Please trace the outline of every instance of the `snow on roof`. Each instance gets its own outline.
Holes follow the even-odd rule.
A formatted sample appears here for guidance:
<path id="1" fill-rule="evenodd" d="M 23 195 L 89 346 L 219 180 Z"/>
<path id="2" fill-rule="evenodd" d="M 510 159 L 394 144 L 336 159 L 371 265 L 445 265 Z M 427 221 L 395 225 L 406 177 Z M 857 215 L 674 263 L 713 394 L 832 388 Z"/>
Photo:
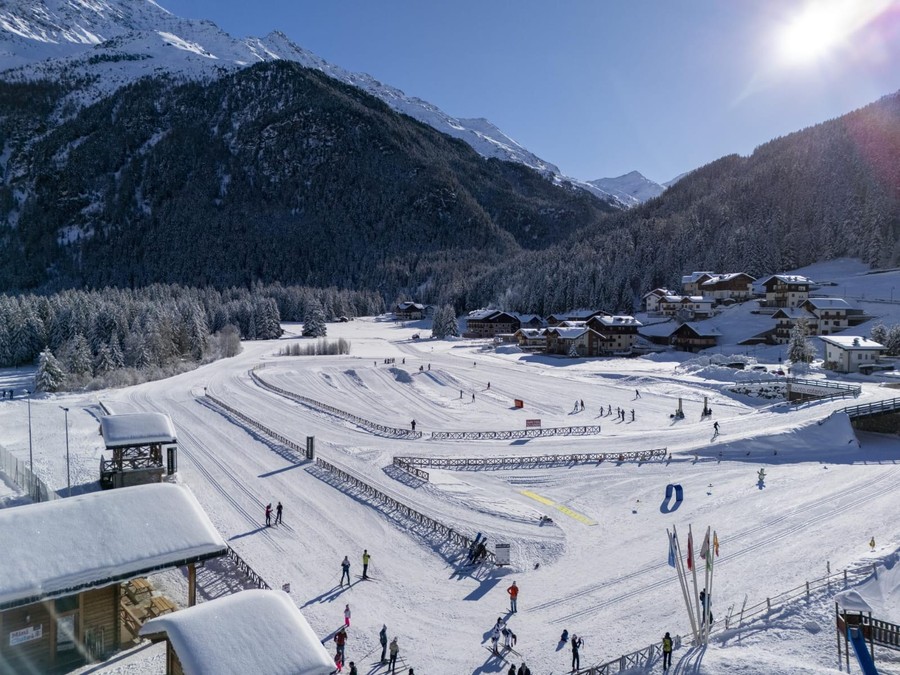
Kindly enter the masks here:
<path id="1" fill-rule="evenodd" d="M 541 328 L 521 328 L 515 333 L 516 335 L 520 334 L 525 337 L 530 339 L 539 338 L 545 337 L 545 329 Z"/>
<path id="2" fill-rule="evenodd" d="M 569 320 L 585 320 L 594 316 L 594 315 L 607 314 L 603 310 L 587 309 L 582 308 L 573 310 L 563 313 Z"/>
<path id="3" fill-rule="evenodd" d="M 473 320 L 483 320 L 493 316 L 500 313 L 500 310 L 492 309 L 478 309 L 480 310 L 475 310 L 469 313 L 466 318 L 470 321 Z"/>
<path id="4" fill-rule="evenodd" d="M 643 324 L 631 315 L 605 315 L 603 316 L 594 317 L 594 319 L 607 326 L 622 325 L 633 325 L 640 326 Z"/>
<path id="5" fill-rule="evenodd" d="M 857 590 L 847 590 L 839 593 L 835 595 L 835 601 L 844 611 L 855 612 L 872 612 L 871 606 L 865 601 Z"/>
<path id="6" fill-rule="evenodd" d="M 0 608 L 19 606 L 41 599 L 66 595 L 81 589 L 104 586 L 152 571 L 223 555 L 228 547 L 187 487 L 171 484 L 152 484 L 85 494 L 63 499 L 0 510 L 0 540 L 4 545 L 3 573 L 0 577 Z"/>
<path id="7" fill-rule="evenodd" d="M 672 295 L 664 296 L 661 300 L 662 302 L 673 303 L 687 302 L 712 304 L 713 299 L 700 296 L 686 296 L 675 294 L 677 295 Z"/>
<path id="8" fill-rule="evenodd" d="M 800 275 L 776 274 L 765 278 L 756 282 L 759 285 L 764 285 L 774 278 L 788 284 L 812 284 L 813 282 L 809 279 Z"/>
<path id="9" fill-rule="evenodd" d="M 682 276 L 682 284 L 694 283 L 700 278 L 705 275 L 713 275 L 716 273 L 712 271 L 696 271 L 688 275 Z"/>
<path id="10" fill-rule="evenodd" d="M 793 308 L 783 307 L 778 309 L 771 315 L 775 318 L 786 317 L 795 320 L 800 319 L 817 320 L 818 318 L 809 311 L 801 307 Z"/>
<path id="11" fill-rule="evenodd" d="M 419 303 L 411 302 L 407 301 L 407 302 L 398 303 L 397 308 L 402 311 L 412 309 L 420 310 L 424 310 L 425 306 Z"/>
<path id="12" fill-rule="evenodd" d="M 541 316 L 534 314 L 513 314 L 518 318 L 521 324 L 528 323 L 532 321 L 538 321 L 543 324 L 544 320 Z"/>
<path id="13" fill-rule="evenodd" d="M 752 279 L 754 278 L 744 272 L 738 272 L 736 273 L 731 273 L 717 274 L 713 275 L 711 279 L 703 282 L 700 286 L 713 286 L 719 283 L 729 281 L 741 276 L 746 276 Z"/>
<path id="14" fill-rule="evenodd" d="M 166 634 L 182 665 L 185 675 L 202 675 L 206 673 L 221 675 L 244 675 L 248 673 L 265 673 L 269 675 L 328 675 L 334 671 L 334 662 L 300 611 L 285 592 L 271 590 L 248 590 L 200 604 L 190 608 L 149 620 L 139 631 L 142 636 Z"/>
<path id="15" fill-rule="evenodd" d="M 150 443 L 176 443 L 175 430 L 170 418 L 166 415 L 161 413 L 131 413 L 127 414 L 105 416 L 100 418 L 101 432 L 107 448 L 142 445 Z"/>
<path id="16" fill-rule="evenodd" d="M 578 327 L 558 326 L 548 329 L 548 334 L 553 333 L 557 334 L 560 338 L 567 339 L 575 339 L 586 333 L 589 329 L 583 326 Z"/>
<path id="17" fill-rule="evenodd" d="M 861 336 L 843 335 L 831 335 L 829 336 L 819 336 L 821 340 L 832 344 L 842 349 L 853 350 L 885 350 L 884 346 L 870 339 Z"/>
<path id="18" fill-rule="evenodd" d="M 720 331 L 713 327 L 706 327 L 699 323 L 689 322 L 683 324 L 670 333 L 670 335 L 675 333 L 684 325 L 701 337 L 717 337 L 722 335 Z"/>
<path id="19" fill-rule="evenodd" d="M 664 288 L 656 288 L 643 295 L 642 298 L 647 298 L 650 296 L 656 296 L 677 295 L 674 291 Z"/>
<path id="20" fill-rule="evenodd" d="M 825 298 L 819 297 L 811 297 L 803 304 L 809 304 L 818 309 L 850 309 L 850 304 L 845 299 L 829 297 Z"/>

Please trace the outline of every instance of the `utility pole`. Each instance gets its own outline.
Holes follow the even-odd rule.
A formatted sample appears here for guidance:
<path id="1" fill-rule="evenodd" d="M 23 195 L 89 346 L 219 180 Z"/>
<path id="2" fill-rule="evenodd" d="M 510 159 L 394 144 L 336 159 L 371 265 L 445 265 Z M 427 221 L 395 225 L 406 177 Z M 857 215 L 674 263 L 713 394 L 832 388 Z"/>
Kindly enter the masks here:
<path id="1" fill-rule="evenodd" d="M 66 449 L 67 480 L 67 497 L 71 497 L 70 459 L 69 448 L 68 419 L 69 408 L 65 407 L 61 407 L 65 415 L 65 427 Z"/>

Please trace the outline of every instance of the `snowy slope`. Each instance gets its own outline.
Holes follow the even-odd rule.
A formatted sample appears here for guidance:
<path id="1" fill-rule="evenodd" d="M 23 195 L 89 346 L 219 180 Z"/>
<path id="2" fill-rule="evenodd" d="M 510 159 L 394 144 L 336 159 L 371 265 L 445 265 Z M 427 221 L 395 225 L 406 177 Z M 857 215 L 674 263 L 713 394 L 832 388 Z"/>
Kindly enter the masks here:
<path id="1" fill-rule="evenodd" d="M 635 206 L 661 194 L 666 189 L 661 185 L 648 179 L 636 170 L 618 177 L 597 179 L 589 182 L 593 186 L 611 194 L 628 206 Z"/>
<path id="2" fill-rule="evenodd" d="M 113 391 L 36 397 L 32 402 L 35 467 L 57 489 L 66 485 L 63 404 L 69 409 L 74 492 L 95 489 L 101 445 L 96 422 L 98 396 L 119 412 L 158 411 L 171 414 L 179 438 L 179 478 L 189 485 L 221 534 L 273 587 L 290 581 L 291 596 L 319 637 L 327 641 L 348 602 L 354 612 L 347 655 L 372 673 L 381 623 L 398 639 L 406 668 L 433 675 L 505 672 L 509 668 L 484 649 L 497 616 L 508 616 L 506 588 L 513 579 L 520 586 L 519 613 L 509 616 L 519 651 L 536 675 L 569 671 L 569 651 L 556 645 L 563 628 L 586 637 L 581 665 L 600 664 L 658 641 L 664 631 L 685 635 L 689 626 L 676 579 L 666 563 L 666 528 L 716 528 L 722 549 L 716 565 L 713 609 L 717 626 L 709 650 L 677 649 L 674 672 L 702 675 L 820 675 L 837 672 L 832 596 L 846 588 L 839 580 L 805 598 L 804 583 L 847 568 L 870 572 L 874 563 L 894 567 L 900 545 L 897 505 L 900 494 L 900 443 L 895 436 L 855 433 L 844 415 L 830 413 L 850 403 L 839 400 L 794 406 L 732 393 L 729 385 L 745 373 L 702 363 L 692 355 L 669 353 L 641 359 L 570 359 L 486 351 L 480 341 L 411 340 L 422 324 L 401 325 L 383 317 L 329 325 L 329 335 L 351 341 L 351 355 L 330 357 L 274 357 L 298 327 L 287 324 L 288 338 L 268 343 L 245 343 L 243 354 L 164 381 Z M 207 404 L 203 388 L 299 444 L 315 435 L 317 454 L 402 502 L 468 535 L 481 532 L 492 542 L 510 542 L 513 565 L 503 569 L 466 568 L 440 539 Z M 391 468 L 393 455 L 496 457 L 579 452 L 623 452 L 666 446 L 671 461 L 464 471 L 432 469 L 429 483 L 411 480 Z M 404 427 L 414 418 L 427 437 L 414 441 L 378 437 L 342 420 L 261 389 L 248 377 L 248 369 L 262 362 L 261 376 L 276 385 L 385 424 Z M 520 429 L 532 417 L 549 426 L 600 424 L 601 435 L 511 442 L 429 440 L 430 430 Z M 900 303 L 889 302 L 898 272 L 867 274 L 848 260 L 816 268 L 816 277 L 865 289 L 867 298 L 884 306 L 886 320 L 900 323 Z M 0 401 L 0 442 L 20 458 L 28 458 L 28 412 L 25 399 Z M 862 590 L 886 620 L 899 620 L 896 575 L 882 572 Z M 151 673 L 159 653 L 147 648 L 98 672 Z M 730 609 L 737 614 L 746 597 L 748 609 L 774 599 L 773 609 L 744 620 L 740 629 L 720 630 Z M 858 376 L 862 403 L 895 397 L 883 380 Z M 285 504 L 285 524 L 276 528 L 261 528 L 264 505 L 278 500 Z M 875 648 L 879 673 L 900 674 L 900 656 Z M 686 498 L 674 511 L 662 505 L 666 484 L 681 483 Z M 21 389 L 26 386 L 22 369 L 0 373 L 0 385 Z M 338 588 L 339 561 L 349 555 L 353 586 Z M 372 553 L 371 582 L 358 580 L 362 549 Z M 722 432 L 714 439 L 711 420 L 700 416 L 705 397 Z M 625 423 L 599 412 L 601 405 L 629 411 Z M 779 351 L 754 353 L 757 359 L 776 364 Z M 781 604 L 778 596 L 794 589 L 797 599 Z M 686 418 L 669 417 L 681 400 Z M 756 484 L 759 468 L 767 470 L 763 489 Z M 573 400 L 584 399 L 586 410 L 573 412 Z M 525 400 L 525 409 L 512 407 L 515 397 Z M 722 353 L 745 351 L 726 345 Z"/>
<path id="3" fill-rule="evenodd" d="M 286 59 L 323 72 L 340 81 L 355 86 L 384 101 L 388 106 L 465 142 L 483 157 L 519 162 L 557 180 L 568 180 L 585 188 L 583 183 L 562 176 L 556 166 L 534 155 L 485 119 L 457 119 L 431 104 L 385 84 L 364 73 L 353 73 L 329 63 L 292 42 L 278 30 L 264 37 L 233 38 L 210 21 L 189 20 L 175 16 L 151 0 L 14 0 L 0 4 L 0 77 L 11 80 L 81 76 L 89 79 L 78 101 L 87 105 L 144 76 L 166 74 L 192 79 L 214 78 L 233 70 L 265 61 Z M 586 188 L 601 198 L 618 203 L 608 192 L 594 186 Z"/>

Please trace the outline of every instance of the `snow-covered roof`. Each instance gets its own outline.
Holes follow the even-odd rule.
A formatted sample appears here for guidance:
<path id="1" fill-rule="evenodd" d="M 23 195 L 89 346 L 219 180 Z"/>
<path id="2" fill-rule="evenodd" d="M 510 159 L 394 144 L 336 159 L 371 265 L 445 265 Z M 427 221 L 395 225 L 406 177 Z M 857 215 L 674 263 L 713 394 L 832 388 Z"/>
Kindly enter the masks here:
<path id="1" fill-rule="evenodd" d="M 809 311 L 801 307 L 793 308 L 783 307 L 777 309 L 772 315 L 773 318 L 779 318 L 783 317 L 795 320 L 801 319 L 814 320 L 819 320 L 816 316 Z"/>
<path id="2" fill-rule="evenodd" d="M 851 589 L 852 590 L 843 591 L 835 595 L 834 600 L 840 606 L 842 610 L 849 612 L 872 612 L 872 608 L 863 598 L 857 590 Z"/>
<path id="3" fill-rule="evenodd" d="M 720 283 L 729 281 L 741 276 L 746 276 L 752 280 L 754 277 L 742 272 L 733 273 L 715 274 L 710 279 L 703 282 L 700 286 L 713 286 Z"/>
<path id="4" fill-rule="evenodd" d="M 268 675 L 328 675 L 334 671 L 334 662 L 300 611 L 285 592 L 270 590 L 247 590 L 235 594 L 200 604 L 190 608 L 149 620 L 140 630 L 140 636 L 157 636 L 164 632 L 175 651 L 186 675 L 203 675 L 210 672 L 219 675 L 244 675 L 250 673 L 264 673 Z"/>
<path id="5" fill-rule="evenodd" d="M 756 284 L 761 286 L 767 284 L 770 280 L 775 279 L 779 280 L 787 284 L 812 284 L 813 282 L 809 279 L 803 276 L 798 275 L 780 274 L 776 274 L 757 281 Z"/>
<path id="6" fill-rule="evenodd" d="M 850 304 L 843 298 L 835 298 L 831 297 L 827 298 L 815 297 L 811 297 L 803 304 L 808 304 L 817 309 L 841 309 L 846 310 L 851 308 Z"/>
<path id="7" fill-rule="evenodd" d="M 483 320 L 491 317 L 495 315 L 500 313 L 500 310 L 492 309 L 478 309 L 480 310 L 475 310 L 469 313 L 466 318 L 468 321 L 475 320 Z"/>
<path id="8" fill-rule="evenodd" d="M 706 327 L 699 323 L 690 322 L 686 322 L 674 330 L 670 335 L 673 334 L 685 326 L 701 337 L 718 337 L 722 335 L 718 329 L 711 327 Z"/>
<path id="9" fill-rule="evenodd" d="M 537 321 L 543 324 L 544 320 L 541 316 L 533 314 L 517 314 L 515 315 L 522 324 L 528 323 L 533 321 Z"/>
<path id="10" fill-rule="evenodd" d="M 842 349 L 851 350 L 885 350 L 883 345 L 872 340 L 861 336 L 841 335 L 830 335 L 828 336 L 819 336 L 821 340 L 834 345 Z"/>
<path id="11" fill-rule="evenodd" d="M 712 271 L 696 271 L 688 275 L 682 276 L 682 284 L 695 283 L 703 276 L 710 275 L 710 276 L 716 273 Z"/>
<path id="12" fill-rule="evenodd" d="M 404 302 L 398 303 L 397 308 L 402 311 L 410 310 L 412 309 L 421 311 L 425 309 L 425 306 L 422 304 L 408 301 Z"/>
<path id="13" fill-rule="evenodd" d="M 520 334 L 525 337 L 529 339 L 534 339 L 541 338 L 545 337 L 545 329 L 541 328 L 520 328 L 515 334 L 516 336 Z"/>
<path id="14" fill-rule="evenodd" d="M 227 546 L 188 487 L 171 484 L 151 484 L 85 494 L 63 499 L 0 510 L 0 540 L 3 544 L 3 572 L 0 576 L 0 609 L 24 605 L 41 599 L 64 596 L 88 588 L 101 587 L 153 571 L 226 554 Z"/>
<path id="15" fill-rule="evenodd" d="M 594 317 L 595 320 L 607 326 L 631 325 L 638 326 L 642 326 L 643 324 L 632 316 L 628 315 L 606 315 L 602 316 Z"/>
<path id="16" fill-rule="evenodd" d="M 548 329 L 547 334 L 553 333 L 558 335 L 561 339 L 576 339 L 591 330 L 583 326 L 576 327 L 559 326 Z"/>
<path id="17" fill-rule="evenodd" d="M 587 309 L 582 308 L 569 311 L 564 313 L 569 320 L 586 320 L 596 315 L 607 314 L 603 310 Z"/>
<path id="18" fill-rule="evenodd" d="M 660 297 L 670 295 L 677 295 L 674 291 L 664 288 L 656 288 L 647 293 L 642 296 L 643 300 L 651 296 L 658 296 Z"/>
<path id="19" fill-rule="evenodd" d="M 661 302 L 674 303 L 680 303 L 684 302 L 712 304 L 713 299 L 702 296 L 685 296 L 675 294 L 677 295 L 668 295 L 661 298 Z"/>
<path id="20" fill-rule="evenodd" d="M 150 443 L 176 443 L 175 430 L 170 418 L 166 415 L 161 413 L 130 413 L 126 414 L 105 416 L 100 418 L 101 432 L 107 448 L 111 448 L 142 445 Z"/>
<path id="21" fill-rule="evenodd" d="M 557 327 L 569 327 L 573 328 L 577 327 L 579 328 L 587 326 L 587 321 L 573 320 L 564 320 L 559 323 Z"/>

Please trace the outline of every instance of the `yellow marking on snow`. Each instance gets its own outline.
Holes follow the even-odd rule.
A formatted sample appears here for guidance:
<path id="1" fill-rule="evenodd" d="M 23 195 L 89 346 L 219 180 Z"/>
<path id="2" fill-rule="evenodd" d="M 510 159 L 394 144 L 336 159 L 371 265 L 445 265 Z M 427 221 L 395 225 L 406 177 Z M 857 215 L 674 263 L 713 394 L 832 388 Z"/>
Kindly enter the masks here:
<path id="1" fill-rule="evenodd" d="M 529 490 L 522 490 L 520 493 L 545 505 L 552 506 L 562 513 L 572 518 L 589 526 L 597 525 L 598 523 L 590 518 L 571 509 L 563 505 L 558 504 L 551 500 Z"/>

